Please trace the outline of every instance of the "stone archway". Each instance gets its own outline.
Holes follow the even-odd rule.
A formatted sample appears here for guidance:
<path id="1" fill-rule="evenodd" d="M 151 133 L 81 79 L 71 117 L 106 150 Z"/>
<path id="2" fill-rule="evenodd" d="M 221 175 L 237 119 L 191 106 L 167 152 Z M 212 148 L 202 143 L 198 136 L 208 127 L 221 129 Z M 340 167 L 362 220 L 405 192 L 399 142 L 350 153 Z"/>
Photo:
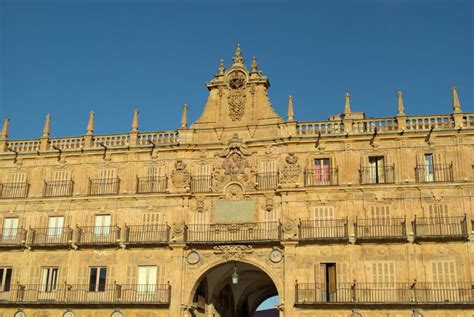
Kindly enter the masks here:
<path id="1" fill-rule="evenodd" d="M 278 295 L 278 291 L 274 282 L 270 276 L 260 268 L 252 264 L 239 261 L 231 261 L 219 264 L 207 270 L 199 279 L 193 288 L 192 301 L 189 311 L 191 316 L 239 317 L 252 317 L 259 304 L 264 300 L 272 296 Z M 238 284 L 232 283 L 232 276 L 235 271 L 238 276 Z"/>

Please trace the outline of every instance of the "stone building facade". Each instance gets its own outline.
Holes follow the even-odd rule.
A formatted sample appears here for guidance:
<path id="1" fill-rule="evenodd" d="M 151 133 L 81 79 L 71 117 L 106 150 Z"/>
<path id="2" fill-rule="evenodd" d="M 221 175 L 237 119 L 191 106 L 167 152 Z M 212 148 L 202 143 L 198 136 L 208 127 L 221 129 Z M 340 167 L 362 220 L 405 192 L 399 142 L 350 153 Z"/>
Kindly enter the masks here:
<path id="1" fill-rule="evenodd" d="M 134 113 L 131 131 L 124 134 L 94 135 L 94 113 L 90 114 L 86 134 L 78 137 L 50 138 L 50 119 L 47 115 L 42 138 L 30 140 L 10 140 L 8 136 L 9 120 L 5 120 L 0 140 L 0 316 L 154 317 L 169 316 L 251 316 L 258 305 L 269 296 L 278 295 L 280 316 L 472 316 L 474 312 L 474 235 L 473 231 L 474 149 L 474 114 L 462 112 L 456 89 L 453 93 L 452 113 L 443 115 L 410 116 L 405 113 L 402 92 L 398 93 L 397 115 L 389 118 L 367 118 L 364 113 L 351 111 L 349 94 L 345 98 L 344 112 L 321 122 L 301 122 L 294 119 L 293 100 L 289 98 L 287 119 L 283 119 L 274 111 L 268 96 L 269 81 L 259 69 L 255 58 L 247 70 L 239 46 L 228 69 L 221 63 L 216 74 L 208 84 L 209 97 L 200 118 L 188 127 L 186 105 L 180 128 L 174 131 L 145 133 L 139 131 L 138 110 Z"/>

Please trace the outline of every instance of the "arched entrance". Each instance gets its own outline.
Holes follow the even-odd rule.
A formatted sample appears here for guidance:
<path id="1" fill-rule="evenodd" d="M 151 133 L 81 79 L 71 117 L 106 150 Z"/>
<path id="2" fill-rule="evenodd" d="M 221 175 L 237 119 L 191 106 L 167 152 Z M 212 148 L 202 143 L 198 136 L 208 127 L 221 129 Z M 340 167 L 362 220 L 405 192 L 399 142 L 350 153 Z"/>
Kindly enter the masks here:
<path id="1" fill-rule="evenodd" d="M 239 317 L 253 317 L 256 309 L 264 300 L 272 296 L 278 295 L 277 288 L 269 275 L 259 268 L 251 264 L 237 261 L 231 261 L 218 265 L 210 269 L 199 279 L 195 288 L 193 288 L 193 295 L 192 304 L 190 310 L 191 316 Z M 278 316 L 278 312 L 274 311 L 275 316 Z"/>

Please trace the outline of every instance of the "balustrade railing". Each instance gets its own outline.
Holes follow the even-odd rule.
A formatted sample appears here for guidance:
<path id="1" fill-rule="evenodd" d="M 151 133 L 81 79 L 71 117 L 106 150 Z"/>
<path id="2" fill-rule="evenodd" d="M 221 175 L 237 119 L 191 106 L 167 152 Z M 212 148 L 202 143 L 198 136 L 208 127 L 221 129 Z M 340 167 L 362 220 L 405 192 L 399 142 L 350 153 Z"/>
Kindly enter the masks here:
<path id="1" fill-rule="evenodd" d="M 38 139 L 34 139 L 32 140 L 16 140 L 7 142 L 7 146 L 10 151 L 17 152 L 35 152 L 39 151 L 40 144 L 40 140 Z"/>
<path id="2" fill-rule="evenodd" d="M 474 127 L 474 115 L 470 114 L 472 115 L 467 115 L 463 116 L 463 127 Z"/>
<path id="3" fill-rule="evenodd" d="M 35 246 L 64 246 L 68 245 L 73 242 L 73 230 L 68 226 L 66 227 L 60 227 L 38 228 L 30 228 L 28 235 L 28 245 Z"/>
<path id="4" fill-rule="evenodd" d="M 323 241 L 340 240 L 344 241 L 348 240 L 348 219 L 334 219 L 332 220 L 300 220 L 299 231 L 299 239 L 303 241 L 305 240 L 310 241 Z"/>
<path id="5" fill-rule="evenodd" d="M 122 236 L 123 243 L 132 244 L 161 244 L 169 242 L 170 227 L 168 225 L 158 224 L 149 224 L 145 225 L 124 225 Z"/>
<path id="6" fill-rule="evenodd" d="M 435 115 L 431 116 L 411 117 L 407 117 L 406 122 L 406 130 L 429 130 L 432 128 L 444 128 L 442 129 L 454 128 L 454 119 L 452 115 Z"/>
<path id="7" fill-rule="evenodd" d="M 137 193 L 141 194 L 144 193 L 163 193 L 167 191 L 167 177 L 165 176 L 152 176 L 150 177 L 137 177 Z"/>
<path id="8" fill-rule="evenodd" d="M 413 231 L 416 239 L 467 239 L 468 236 L 466 216 L 459 216 L 455 217 L 415 217 L 413 224 Z"/>
<path id="9" fill-rule="evenodd" d="M 187 225 L 187 242 L 192 243 L 214 243 L 223 242 L 227 243 L 240 242 L 246 242 L 250 243 L 254 242 L 277 241 L 280 239 L 280 226 L 279 222 L 261 222 L 257 223 L 244 223 L 222 224 L 195 224 Z"/>
<path id="10" fill-rule="evenodd" d="M 54 148 L 62 150 L 76 149 L 80 149 L 84 147 L 84 137 L 80 136 L 81 137 L 73 137 L 59 138 L 49 139 L 50 149 L 54 149 Z"/>
<path id="11" fill-rule="evenodd" d="M 63 197 L 72 196 L 73 192 L 74 182 L 71 180 L 63 180 L 59 181 L 45 181 L 44 184 L 43 193 L 43 197 Z"/>
<path id="12" fill-rule="evenodd" d="M 28 195 L 29 187 L 29 183 L 25 182 L 15 182 L 13 183 L 6 183 L 0 184 L 0 198 L 6 199 L 17 198 L 26 198 Z"/>
<path id="13" fill-rule="evenodd" d="M 168 284 L 104 284 L 99 286 L 100 291 L 93 288 L 88 284 L 69 284 L 65 283 L 47 287 L 41 284 L 17 284 L 13 285 L 8 292 L 0 292 L 0 303 L 43 304 L 62 304 L 66 305 L 77 304 L 125 304 L 129 305 L 140 304 L 170 304 L 171 286 Z"/>
<path id="14" fill-rule="evenodd" d="M 174 144 L 178 143 L 178 132 L 174 131 L 168 131 L 164 132 L 157 132 L 139 133 L 138 138 L 138 145 L 161 144 Z"/>
<path id="15" fill-rule="evenodd" d="M 296 135 L 308 135 L 329 134 L 340 134 L 344 133 L 344 126 L 342 122 L 334 121 L 323 121 L 319 122 L 298 122 L 296 125 Z"/>
<path id="16" fill-rule="evenodd" d="M 391 184 L 395 182 L 395 169 L 394 165 L 390 166 L 361 166 L 360 171 L 360 180 L 361 184 Z"/>
<path id="17" fill-rule="evenodd" d="M 415 169 L 416 175 L 416 180 L 418 183 L 431 182 L 453 182 L 454 178 L 453 179 L 453 174 L 452 163 L 450 164 L 417 165 Z"/>
<path id="18" fill-rule="evenodd" d="M 97 135 L 92 138 L 92 148 L 96 148 L 111 147 L 125 147 L 130 145 L 130 138 L 129 134 L 115 134 L 111 135 Z"/>
<path id="19" fill-rule="evenodd" d="M 348 303 L 377 304 L 391 303 L 426 304 L 474 303 L 474 289 L 470 283 L 337 283 L 331 285 L 328 283 L 296 283 L 296 304 Z"/>
<path id="20" fill-rule="evenodd" d="M 14 247 L 23 246 L 26 242 L 27 235 L 27 231 L 25 229 L 21 228 L 0 228 L 0 247 Z"/>
<path id="21" fill-rule="evenodd" d="M 320 186 L 329 186 L 338 185 L 338 168 L 320 168 L 312 167 L 314 168 L 309 168 L 305 170 L 305 187 Z"/>
<path id="22" fill-rule="evenodd" d="M 278 185 L 279 181 L 279 177 L 278 172 L 267 172 L 265 173 L 258 173 L 256 177 L 257 183 L 257 189 L 261 190 L 276 189 Z"/>
<path id="23" fill-rule="evenodd" d="M 114 195 L 119 193 L 120 182 L 120 178 L 100 178 L 98 179 L 89 179 L 89 187 L 88 194 L 91 195 Z"/>
<path id="24" fill-rule="evenodd" d="M 406 223 L 405 218 L 374 218 L 362 219 L 356 218 L 354 225 L 355 235 L 357 240 L 374 240 L 405 239 L 407 238 L 406 231 Z"/>
<path id="25" fill-rule="evenodd" d="M 84 226 L 80 227 L 77 227 L 76 232 L 75 243 L 78 245 L 100 245 L 119 244 L 121 236 L 121 228 L 117 226 Z"/>
<path id="26" fill-rule="evenodd" d="M 352 129 L 354 133 L 373 133 L 376 129 L 378 133 L 379 132 L 389 132 L 398 130 L 398 124 L 396 118 L 379 118 L 375 119 L 353 120 Z"/>

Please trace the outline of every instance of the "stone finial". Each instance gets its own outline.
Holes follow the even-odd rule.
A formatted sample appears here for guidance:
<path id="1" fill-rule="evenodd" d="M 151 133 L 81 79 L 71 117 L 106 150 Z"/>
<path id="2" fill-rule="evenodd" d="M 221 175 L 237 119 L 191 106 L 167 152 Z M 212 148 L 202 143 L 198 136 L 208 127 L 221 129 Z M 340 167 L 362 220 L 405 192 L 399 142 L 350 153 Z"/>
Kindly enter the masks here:
<path id="1" fill-rule="evenodd" d="M 43 132 L 43 137 L 48 138 L 50 134 L 50 125 L 51 115 L 48 113 L 46 116 Z"/>
<path id="2" fill-rule="evenodd" d="M 1 134 L 0 139 L 5 140 L 8 138 L 9 130 L 8 132 L 9 124 L 10 119 L 8 117 L 6 118 L 5 119 L 3 125 Z"/>
<path id="3" fill-rule="evenodd" d="M 244 60 L 241 54 L 241 51 L 240 44 L 238 44 L 233 58 L 233 64 L 243 64 L 244 62 Z"/>
<path id="4" fill-rule="evenodd" d="M 345 95 L 345 101 L 344 114 L 349 114 L 351 113 L 350 100 L 350 94 L 347 92 Z"/>
<path id="5" fill-rule="evenodd" d="M 403 116 L 405 115 L 404 108 L 403 94 L 402 91 L 398 91 L 397 93 L 398 99 L 397 116 Z"/>
<path id="6" fill-rule="evenodd" d="M 462 112 L 461 107 L 459 100 L 459 98 L 457 92 L 457 88 L 454 86 L 452 89 L 452 95 L 453 103 L 452 101 L 453 112 L 456 113 L 460 113 Z"/>
<path id="7" fill-rule="evenodd" d="M 218 73 L 219 75 L 223 75 L 225 73 L 225 69 L 224 60 L 222 59 L 221 58 L 220 63 L 218 69 Z"/>
<path id="8" fill-rule="evenodd" d="M 256 58 L 257 57 L 253 57 L 251 65 L 252 71 L 253 72 L 257 72 L 258 66 Z"/>
<path id="9" fill-rule="evenodd" d="M 187 128 L 187 118 L 188 106 L 189 105 L 185 104 L 184 103 L 183 110 L 181 121 L 181 128 Z"/>
<path id="10" fill-rule="evenodd" d="M 89 114 L 89 116 L 87 128 L 87 135 L 92 135 L 94 131 L 94 115 L 95 115 L 94 111 L 91 111 Z"/>
<path id="11" fill-rule="evenodd" d="M 294 121 L 294 116 L 293 101 L 293 97 L 290 95 L 288 98 L 288 107 L 287 120 L 290 121 Z"/>
<path id="12" fill-rule="evenodd" d="M 132 132 L 138 132 L 138 126 L 139 128 L 138 119 L 139 110 L 135 108 L 132 122 L 131 131 Z"/>

